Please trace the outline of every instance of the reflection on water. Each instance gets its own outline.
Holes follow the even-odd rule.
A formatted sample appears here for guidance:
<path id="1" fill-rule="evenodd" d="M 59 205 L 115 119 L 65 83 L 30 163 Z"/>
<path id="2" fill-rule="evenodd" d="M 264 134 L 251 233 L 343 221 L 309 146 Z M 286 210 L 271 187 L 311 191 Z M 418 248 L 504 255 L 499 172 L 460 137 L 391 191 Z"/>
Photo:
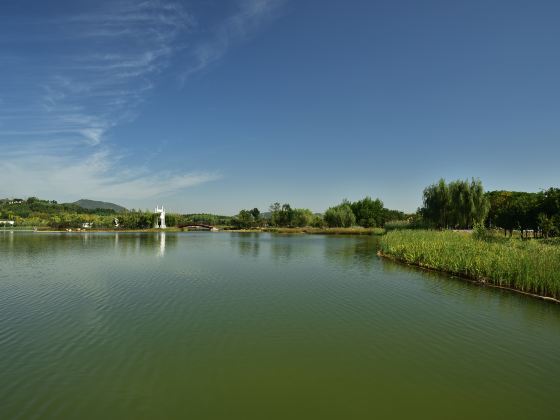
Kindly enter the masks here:
<path id="1" fill-rule="evenodd" d="M 162 257 L 165 255 L 166 237 L 166 233 L 164 232 L 160 232 L 162 233 L 158 233 L 159 245 L 158 257 Z"/>
<path id="2" fill-rule="evenodd" d="M 247 256 L 258 257 L 260 249 L 259 233 L 247 232 L 239 232 L 237 233 L 231 233 L 231 245 L 237 248 L 240 255 L 243 256 Z"/>
<path id="3" fill-rule="evenodd" d="M 94 233 L 90 232 L 80 233 L 54 233 L 12 232 L 8 231 L 0 233 L 0 243 L 8 245 L 0 247 L 0 252 L 20 257 L 26 256 L 31 257 L 43 254 L 46 249 L 55 254 L 64 253 L 71 249 L 91 255 L 97 253 L 105 253 L 109 246 L 122 256 L 143 254 L 164 257 L 167 250 L 176 246 L 179 234 L 162 232 L 148 233 L 129 233 L 125 232 L 105 233 Z"/>
<path id="4" fill-rule="evenodd" d="M 324 250 L 324 260 L 328 263 L 347 266 L 355 266 L 370 267 L 378 258 L 376 254 L 378 245 L 378 238 L 371 236 L 346 236 L 283 234 L 276 235 L 253 233 L 236 233 L 231 235 L 231 245 L 237 248 L 239 255 L 257 257 L 266 250 L 265 255 L 269 255 L 272 259 L 280 261 L 297 261 L 314 255 L 319 247 Z"/>
<path id="5" fill-rule="evenodd" d="M 378 260 L 377 254 L 378 244 L 378 238 L 371 236 L 361 236 L 357 237 L 325 237 L 324 246 L 325 259 L 332 263 L 340 264 L 345 266 L 358 265 L 364 268 L 371 267 L 374 262 Z"/>
<path id="6" fill-rule="evenodd" d="M 378 238 L 370 236 L 341 236 L 288 234 L 278 234 L 274 235 L 268 234 L 247 232 L 237 233 L 230 233 L 230 242 L 232 247 L 236 248 L 240 256 L 258 257 L 264 250 L 273 260 L 284 261 L 296 261 L 313 255 L 316 251 L 318 246 L 322 247 L 324 251 L 325 261 L 335 264 L 340 264 L 349 266 L 358 265 L 365 267 L 370 266 L 377 258 L 376 254 L 378 242 Z"/>

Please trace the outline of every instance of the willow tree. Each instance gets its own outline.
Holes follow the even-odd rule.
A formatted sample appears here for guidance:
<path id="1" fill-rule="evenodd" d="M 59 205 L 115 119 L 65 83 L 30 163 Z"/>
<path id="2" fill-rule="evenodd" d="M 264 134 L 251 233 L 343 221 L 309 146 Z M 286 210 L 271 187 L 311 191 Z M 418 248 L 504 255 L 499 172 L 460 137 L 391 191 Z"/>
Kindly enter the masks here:
<path id="1" fill-rule="evenodd" d="M 447 184 L 443 178 L 438 183 L 429 186 L 424 190 L 423 199 L 424 204 L 421 210 L 422 217 L 439 228 L 446 228 L 450 227 L 463 228 L 470 228 L 476 223 L 482 223 L 488 214 L 489 206 L 488 200 L 484 193 L 484 191 L 481 181 L 473 179 L 470 182 L 461 180 L 454 181 Z"/>
<path id="2" fill-rule="evenodd" d="M 449 215 L 451 207 L 451 199 L 448 186 L 443 178 L 435 184 L 433 184 L 425 188 L 423 192 L 423 206 L 421 210 L 421 213 L 424 219 L 432 223 L 439 228 L 447 228 L 449 224 Z"/>
<path id="3" fill-rule="evenodd" d="M 490 208 L 490 202 L 486 195 L 481 180 L 472 178 L 470 186 L 470 194 L 471 192 L 473 206 L 472 211 L 472 219 L 474 223 L 483 223 L 487 216 Z"/>

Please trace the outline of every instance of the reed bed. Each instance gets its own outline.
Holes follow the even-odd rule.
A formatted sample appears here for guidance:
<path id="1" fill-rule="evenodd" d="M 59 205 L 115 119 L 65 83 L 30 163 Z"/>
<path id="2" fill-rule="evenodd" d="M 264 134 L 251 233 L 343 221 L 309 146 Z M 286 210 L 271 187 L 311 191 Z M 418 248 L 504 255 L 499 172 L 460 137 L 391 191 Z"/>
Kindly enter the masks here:
<path id="1" fill-rule="evenodd" d="M 403 262 L 450 273 L 502 287 L 512 288 L 523 292 L 556 299 L 560 299 L 560 245 L 542 243 L 536 240 L 524 241 L 517 239 L 508 240 L 478 239 L 467 233 L 428 231 L 396 230 L 387 233 L 380 241 L 380 251 L 383 255 L 392 257 Z"/>
<path id="2" fill-rule="evenodd" d="M 262 230 L 264 231 L 274 233 L 300 233 L 311 234 L 334 235 L 383 235 L 386 231 L 382 228 L 364 228 L 360 227 L 340 228 L 321 228 L 305 227 L 303 228 L 267 228 Z"/>
<path id="3" fill-rule="evenodd" d="M 410 229 L 413 227 L 411 222 L 404 220 L 396 220 L 394 221 L 389 221 L 385 223 L 384 227 L 386 231 Z"/>

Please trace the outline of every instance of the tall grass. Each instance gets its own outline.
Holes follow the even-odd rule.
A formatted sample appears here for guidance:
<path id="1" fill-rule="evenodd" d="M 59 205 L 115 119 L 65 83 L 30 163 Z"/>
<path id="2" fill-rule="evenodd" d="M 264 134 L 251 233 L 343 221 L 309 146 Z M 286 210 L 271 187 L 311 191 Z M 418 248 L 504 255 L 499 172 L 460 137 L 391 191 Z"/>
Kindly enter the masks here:
<path id="1" fill-rule="evenodd" d="M 412 223 L 406 220 L 395 220 L 393 221 L 389 221 L 384 224 L 384 228 L 388 231 L 394 230 L 409 229 L 412 227 Z"/>
<path id="2" fill-rule="evenodd" d="M 274 233 L 298 233 L 332 235 L 383 235 L 386 231 L 382 228 L 364 228 L 360 227 L 340 228 L 320 228 L 307 227 L 303 228 L 266 228 L 262 230 L 264 231 Z"/>
<path id="3" fill-rule="evenodd" d="M 404 262 L 459 275 L 493 284 L 543 296 L 560 299 L 560 246 L 547 244 L 536 241 L 477 239 L 468 233 L 428 231 L 396 230 L 387 233 L 380 241 L 381 252 Z"/>

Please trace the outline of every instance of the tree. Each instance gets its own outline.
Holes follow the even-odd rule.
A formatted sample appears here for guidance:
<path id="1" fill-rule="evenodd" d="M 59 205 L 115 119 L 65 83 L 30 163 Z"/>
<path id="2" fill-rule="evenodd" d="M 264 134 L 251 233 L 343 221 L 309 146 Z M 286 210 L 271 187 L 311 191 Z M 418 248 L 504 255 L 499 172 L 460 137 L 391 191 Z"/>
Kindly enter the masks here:
<path id="1" fill-rule="evenodd" d="M 178 225 L 178 219 L 176 214 L 171 213 L 167 213 L 166 216 L 166 226 L 169 227 L 174 227 Z"/>
<path id="2" fill-rule="evenodd" d="M 237 216 L 232 219 L 232 224 L 237 227 L 239 228 L 246 229 L 250 228 L 254 226 L 255 220 L 253 215 L 251 211 L 247 210 L 241 210 L 238 214 Z"/>
<path id="3" fill-rule="evenodd" d="M 448 186 L 443 178 L 438 181 L 438 184 L 433 184 L 425 188 L 423 194 L 423 206 L 420 211 L 424 219 L 432 223 L 439 228 L 447 228 L 449 224 L 448 218 L 451 206 L 451 198 Z"/>
<path id="4" fill-rule="evenodd" d="M 554 225 L 553 220 L 543 213 L 540 213 L 537 218 L 539 227 L 541 231 L 544 238 L 548 238 L 551 232 L 554 228 Z"/>
<path id="5" fill-rule="evenodd" d="M 319 215 L 315 215 L 312 220 L 311 222 L 311 226 L 317 228 L 323 228 L 327 225 L 326 224 L 323 218 Z"/>
<path id="6" fill-rule="evenodd" d="M 471 216 L 473 221 L 473 224 L 477 223 L 482 224 L 485 220 L 488 215 L 490 203 L 484 192 L 483 186 L 480 180 L 475 180 L 474 177 L 471 181 L 470 190 L 472 201 L 473 208 Z"/>
<path id="7" fill-rule="evenodd" d="M 447 184 L 444 179 L 440 179 L 439 183 L 428 186 L 423 193 L 423 206 L 420 212 L 425 220 L 440 228 L 456 227 L 457 228 L 471 228 L 476 223 L 483 223 L 488 213 L 489 205 L 488 199 L 485 194 L 481 181 L 473 179 L 470 181 L 457 180 Z"/>
<path id="8" fill-rule="evenodd" d="M 490 209 L 488 214 L 490 225 L 503 228 L 506 235 L 508 230 L 511 236 L 515 228 L 523 231 L 530 229 L 537 230 L 539 226 L 538 218 L 540 213 L 547 213 L 542 211 L 542 202 L 544 195 L 541 193 L 534 193 L 503 191 L 495 191 L 485 194 L 489 202 Z"/>
<path id="9" fill-rule="evenodd" d="M 281 207 L 279 203 L 275 203 L 270 206 L 271 216 L 271 224 L 275 226 L 284 227 L 292 225 L 293 211 L 289 204 L 283 204 Z"/>
<path id="10" fill-rule="evenodd" d="M 333 207 L 329 208 L 325 213 L 324 218 L 325 223 L 330 227 L 350 227 L 355 224 L 356 220 L 355 216 L 350 205 L 347 201 L 343 201 L 340 205 Z"/>
<path id="11" fill-rule="evenodd" d="M 256 222 L 258 222 L 260 219 L 260 212 L 258 208 L 253 208 L 250 212 Z"/>
<path id="12" fill-rule="evenodd" d="M 303 227 L 310 226 L 313 220 L 313 213 L 308 209 L 294 209 L 292 214 L 292 218 L 291 225 L 295 227 Z"/>
<path id="13" fill-rule="evenodd" d="M 385 209 L 382 201 L 378 199 L 372 201 L 371 197 L 365 197 L 364 199 L 355 202 L 350 205 L 358 225 L 366 228 L 371 227 L 379 227 L 383 225 L 385 221 L 384 219 Z"/>

